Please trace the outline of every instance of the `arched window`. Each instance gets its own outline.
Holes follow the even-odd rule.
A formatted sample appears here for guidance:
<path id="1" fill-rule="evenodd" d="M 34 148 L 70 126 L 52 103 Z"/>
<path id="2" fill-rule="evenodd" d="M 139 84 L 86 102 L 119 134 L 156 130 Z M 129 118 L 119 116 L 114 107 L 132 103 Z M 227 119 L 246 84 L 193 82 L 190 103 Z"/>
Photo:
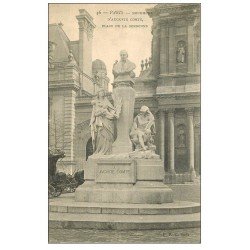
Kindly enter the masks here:
<path id="1" fill-rule="evenodd" d="M 175 158 L 175 167 L 176 173 L 184 173 L 188 171 L 189 170 L 188 165 L 188 152 L 187 137 L 186 128 L 185 124 L 179 124 L 176 128 L 176 138 L 175 136 L 176 141 Z"/>

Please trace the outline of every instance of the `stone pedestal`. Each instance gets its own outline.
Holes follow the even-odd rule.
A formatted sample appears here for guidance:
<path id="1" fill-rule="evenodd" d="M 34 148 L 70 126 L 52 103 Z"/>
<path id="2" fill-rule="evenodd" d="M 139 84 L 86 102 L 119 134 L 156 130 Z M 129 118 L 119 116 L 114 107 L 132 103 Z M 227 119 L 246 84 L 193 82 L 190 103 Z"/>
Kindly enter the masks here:
<path id="1" fill-rule="evenodd" d="M 173 202 L 172 190 L 163 184 L 164 170 L 162 159 L 133 159 L 129 157 L 130 156 L 125 154 L 122 156 L 117 155 L 104 156 L 98 159 L 89 158 L 88 162 L 88 166 L 85 171 L 85 183 L 76 190 L 75 195 L 75 201 L 98 203 L 119 203 L 142 204 L 159 204 Z"/>
<path id="2" fill-rule="evenodd" d="M 130 131 L 133 121 L 134 108 L 135 98 L 135 90 L 130 86 L 134 85 L 132 80 L 128 80 L 126 81 L 122 80 L 120 81 L 116 81 L 114 87 L 113 91 L 113 95 L 119 97 L 117 98 L 122 98 L 122 107 L 120 115 L 118 120 L 117 121 L 117 137 L 112 147 L 112 153 L 115 154 L 127 153 L 132 152 L 132 143 L 129 136 Z"/>

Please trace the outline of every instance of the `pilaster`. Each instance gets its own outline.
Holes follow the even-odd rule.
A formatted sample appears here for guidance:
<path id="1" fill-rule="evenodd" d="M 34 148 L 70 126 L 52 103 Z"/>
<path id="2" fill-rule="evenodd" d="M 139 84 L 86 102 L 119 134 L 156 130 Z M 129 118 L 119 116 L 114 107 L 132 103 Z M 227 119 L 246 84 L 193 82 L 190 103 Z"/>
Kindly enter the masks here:
<path id="1" fill-rule="evenodd" d="M 153 37 L 152 44 L 152 67 L 153 75 L 157 76 L 158 74 L 159 76 L 160 68 L 160 53 L 159 49 L 160 45 L 160 31 L 158 27 L 157 27 L 158 25 L 156 21 L 157 20 L 153 20 L 154 23 L 152 27 L 152 33 Z"/>
<path id="2" fill-rule="evenodd" d="M 194 51 L 195 53 L 194 46 L 194 24 L 195 18 L 193 17 L 191 17 L 187 19 L 188 27 L 188 72 L 191 73 L 195 71 L 195 64 Z"/>
<path id="3" fill-rule="evenodd" d="M 167 63 L 169 46 L 168 45 L 168 28 L 165 26 L 161 26 L 160 33 L 160 74 L 166 74 L 168 72 Z"/>
<path id="4" fill-rule="evenodd" d="M 175 46 L 175 32 L 174 21 L 172 21 L 168 23 L 169 27 L 168 29 L 169 31 L 169 73 L 175 73 L 176 71 L 176 59 Z"/>

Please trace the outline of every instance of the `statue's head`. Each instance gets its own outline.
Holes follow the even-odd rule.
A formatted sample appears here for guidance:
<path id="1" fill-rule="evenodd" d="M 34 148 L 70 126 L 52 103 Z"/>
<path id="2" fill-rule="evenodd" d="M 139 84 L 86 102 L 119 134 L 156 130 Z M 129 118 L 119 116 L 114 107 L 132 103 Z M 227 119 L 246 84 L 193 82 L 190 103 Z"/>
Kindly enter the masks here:
<path id="1" fill-rule="evenodd" d="M 126 50 L 122 50 L 121 52 L 120 50 L 120 55 L 121 61 L 126 61 L 127 57 L 128 59 L 128 54 Z"/>
<path id="2" fill-rule="evenodd" d="M 149 112 L 149 108 L 146 106 L 142 106 L 140 110 L 140 113 L 144 115 L 145 115 Z"/>

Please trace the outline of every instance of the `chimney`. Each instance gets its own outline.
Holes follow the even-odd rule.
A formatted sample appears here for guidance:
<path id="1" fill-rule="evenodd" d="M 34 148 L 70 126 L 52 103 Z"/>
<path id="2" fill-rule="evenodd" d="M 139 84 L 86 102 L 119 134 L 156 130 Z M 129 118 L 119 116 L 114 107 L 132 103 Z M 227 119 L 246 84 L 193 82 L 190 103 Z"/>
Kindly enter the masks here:
<path id="1" fill-rule="evenodd" d="M 79 30 L 79 43 L 78 50 L 79 58 L 78 56 L 79 62 L 79 66 L 82 71 L 89 76 L 92 77 L 92 47 L 93 31 L 95 27 L 95 25 L 93 22 L 93 17 L 84 9 L 80 9 L 79 11 L 79 15 L 76 16 L 77 20 L 78 20 Z"/>

